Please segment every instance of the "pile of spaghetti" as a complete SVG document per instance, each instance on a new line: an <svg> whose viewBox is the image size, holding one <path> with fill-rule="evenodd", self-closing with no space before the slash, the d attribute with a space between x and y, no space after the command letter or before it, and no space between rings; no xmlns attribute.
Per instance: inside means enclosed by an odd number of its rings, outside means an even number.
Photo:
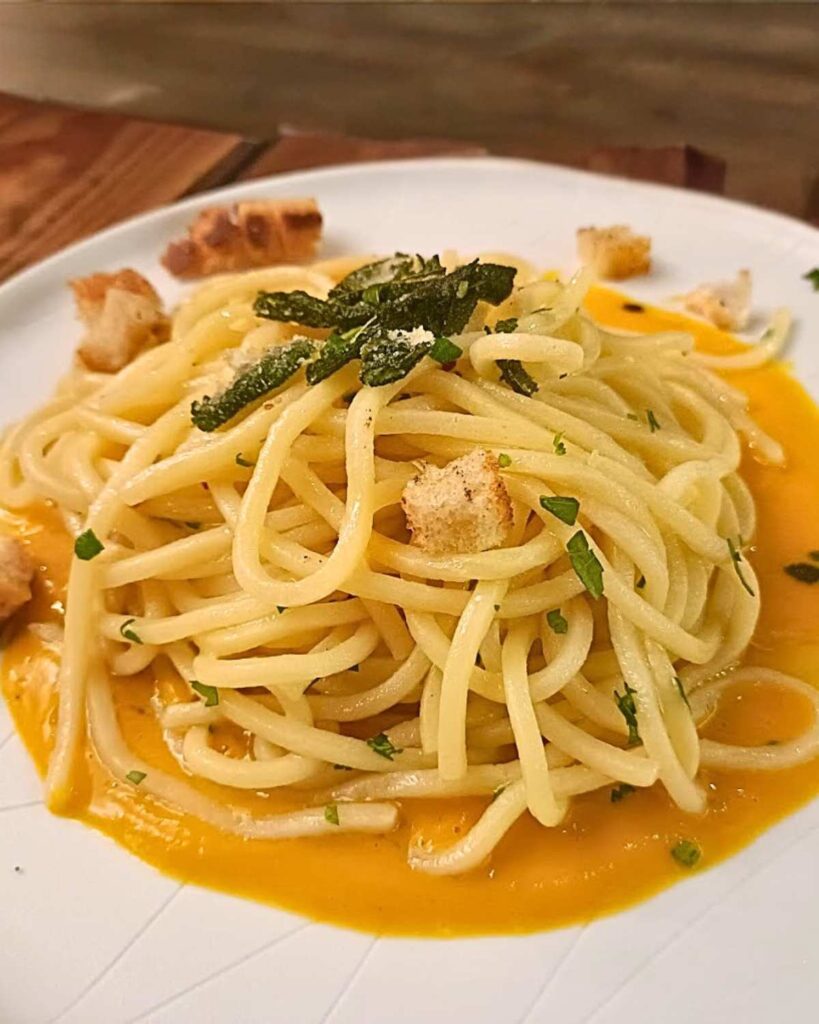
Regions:
<svg viewBox="0 0 819 1024"><path fill-rule="evenodd" d="M725 686L746 674L818 699L814 688L768 670L734 669L750 641L760 608L759 585L742 552L756 531L753 499L738 472L743 440L764 460L782 460L782 451L749 418L744 397L714 371L763 362L783 342L788 318L777 316L764 346L724 358L695 353L691 337L679 331L637 336L605 330L584 312L585 272L563 285L519 260L486 257L471 263L398 256L368 264L361 258L218 277L197 291L173 315L171 336L114 375L73 369L49 404L7 434L0 455L0 501L14 509L47 499L57 506L76 545L66 602L56 737L47 784L52 808L67 806L86 729L98 759L113 776L169 806L251 839L393 829L402 800L486 795L486 809L470 831L447 849L414 840L408 861L415 870L454 874L478 865L524 812L549 828L564 819L572 796L614 784L664 787L678 806L694 814L706 808L699 768L784 768L817 755L819 731L776 746L744 749L699 738L698 730ZM502 547L471 551L426 550L409 532L401 496L426 465L442 467L477 450L495 466L513 514ZM183 698L146 704L191 782L142 760L127 745L118 724L110 680L172 670ZM232 792L280 788L298 795L297 810L256 817L232 803ZM213 748L209 726L227 722L247 741L241 756ZM197 788L196 777L220 784L221 801Z"/></svg>

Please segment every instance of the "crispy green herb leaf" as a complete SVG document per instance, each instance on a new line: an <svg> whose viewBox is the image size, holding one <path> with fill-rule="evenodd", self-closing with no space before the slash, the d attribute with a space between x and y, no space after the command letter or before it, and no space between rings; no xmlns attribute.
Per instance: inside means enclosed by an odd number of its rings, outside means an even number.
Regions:
<svg viewBox="0 0 819 1024"><path fill-rule="evenodd" d="M270 292L260 291L254 303L254 312L257 316L275 321L286 322L317 328L332 327L340 322L337 304L314 297L301 290L287 292Z"/></svg>
<svg viewBox="0 0 819 1024"><path fill-rule="evenodd" d="M512 459L508 454L504 453L500 453L498 457L498 465L502 468L508 468L512 463Z"/></svg>
<svg viewBox="0 0 819 1024"><path fill-rule="evenodd" d="M679 693L686 705L690 710L690 705L689 700L681 679L676 675L672 678L674 678L674 682Z"/></svg>
<svg viewBox="0 0 819 1024"><path fill-rule="evenodd" d="M201 683L195 680L190 680L190 687L203 698L206 707L212 707L219 704L219 696L217 687L210 685Z"/></svg>
<svg viewBox="0 0 819 1024"><path fill-rule="evenodd" d="M402 748L396 748L385 733L382 732L366 741L368 746L376 753L389 760L393 760L394 756L402 752Z"/></svg>
<svg viewBox="0 0 819 1024"><path fill-rule="evenodd" d="M360 379L365 385L376 387L393 383L403 378L429 353L434 340L430 335L427 340L422 340L424 335L430 333L416 330L412 331L393 330L365 342L361 349L361 366Z"/></svg>
<svg viewBox="0 0 819 1024"><path fill-rule="evenodd" d="M341 333L334 332L323 344L317 357L307 366L306 375L309 384L314 385L327 378L352 360L360 357L361 347L366 339L364 331L366 325L362 325Z"/></svg>
<svg viewBox="0 0 819 1024"><path fill-rule="evenodd" d="M244 468L253 468L255 465L255 463L244 459L240 453L236 455L235 460L236 464Z"/></svg>
<svg viewBox="0 0 819 1024"><path fill-rule="evenodd" d="M555 496L549 497L544 495L540 497L540 504L543 509L547 511L566 524L571 526L575 524L579 510L579 502L575 497L559 496Z"/></svg>
<svg viewBox="0 0 819 1024"><path fill-rule="evenodd" d="M524 368L520 360L512 359L502 359L496 361L500 371L500 379L517 393L530 397L539 390L538 384Z"/></svg>
<svg viewBox="0 0 819 1024"><path fill-rule="evenodd" d="M819 582L819 565L808 563L796 563L785 566L784 571L793 578L801 582L808 584L814 584Z"/></svg>
<svg viewBox="0 0 819 1024"><path fill-rule="evenodd" d="M694 867L699 861L703 853L697 843L690 840L684 839L676 843L670 852L672 857L682 866L688 868Z"/></svg>
<svg viewBox="0 0 819 1024"><path fill-rule="evenodd" d="M633 696L636 691L626 683L625 686L625 693L621 695L618 691L614 690L614 698L616 703L628 726L628 742L630 746L634 745L640 742L638 726L636 705Z"/></svg>
<svg viewBox="0 0 819 1024"><path fill-rule="evenodd" d="M202 431L211 432L229 421L249 405L285 383L315 351L315 344L307 338L298 338L288 344L268 350L253 366L239 373L230 385L220 394L214 397L206 396L201 400L194 401L191 408L192 422Z"/></svg>
<svg viewBox="0 0 819 1024"><path fill-rule="evenodd" d="M743 587L750 596L755 596L755 592L748 583L742 571L740 564L742 560L742 555L729 537L726 542L728 547L734 569ZM819 573L816 577L819 578Z"/></svg>
<svg viewBox="0 0 819 1024"><path fill-rule="evenodd" d="M636 788L632 785L627 783L621 783L611 789L610 794L610 803L618 803L626 796L634 792Z"/></svg>
<svg viewBox="0 0 819 1024"><path fill-rule="evenodd" d="M363 266L349 274L332 289L329 294L330 299L344 302L359 301L369 292L370 300L380 301L382 295L387 293L381 286L394 282L403 281L413 278L442 276L446 273L437 255L428 260L418 255L411 255L397 253L392 256Z"/></svg>
<svg viewBox="0 0 819 1024"><path fill-rule="evenodd" d="M654 412L649 408L646 413L647 421L648 424L652 433L661 428L660 424L656 418Z"/></svg>
<svg viewBox="0 0 819 1024"><path fill-rule="evenodd" d="M142 645L143 642L136 632L128 627L135 622L135 618L130 618L123 623L120 628L120 633L124 638L137 645Z"/></svg>
<svg viewBox="0 0 819 1024"><path fill-rule="evenodd" d="M445 365L456 361L463 353L463 349L454 343L449 338L443 337L438 337L434 341L429 351L429 355L438 362Z"/></svg>
<svg viewBox="0 0 819 1024"><path fill-rule="evenodd" d="M568 622L559 609L553 609L548 612L546 617L549 627L557 634L566 634L568 631Z"/></svg>
<svg viewBox="0 0 819 1024"><path fill-rule="evenodd" d="M329 823L337 826L340 824L339 817L338 808L336 804L332 803L326 805L324 809L324 814L325 820Z"/></svg>
<svg viewBox="0 0 819 1024"><path fill-rule="evenodd" d="M804 279L808 280L812 284L814 291L819 291L819 267L816 267L807 272L804 276Z"/></svg>
<svg viewBox="0 0 819 1024"><path fill-rule="evenodd" d="M563 440L563 432L559 432L554 436L553 443L554 450L557 456L562 456L567 454L567 450Z"/></svg>
<svg viewBox="0 0 819 1024"><path fill-rule="evenodd" d="M125 779L135 785L139 785L146 777L146 773L138 770L132 770L126 774Z"/></svg>
<svg viewBox="0 0 819 1024"><path fill-rule="evenodd" d="M566 546L572 566L575 572L590 594L595 600L604 594L603 567L595 554L590 548L586 537L582 530L575 533Z"/></svg>
<svg viewBox="0 0 819 1024"><path fill-rule="evenodd" d="M75 541L74 550L76 557L85 561L92 560L104 550L104 546L97 537L93 530L89 529L78 536Z"/></svg>
<svg viewBox="0 0 819 1024"><path fill-rule="evenodd" d="M518 327L518 319L513 317L497 321L494 326L494 333L514 333Z"/></svg>

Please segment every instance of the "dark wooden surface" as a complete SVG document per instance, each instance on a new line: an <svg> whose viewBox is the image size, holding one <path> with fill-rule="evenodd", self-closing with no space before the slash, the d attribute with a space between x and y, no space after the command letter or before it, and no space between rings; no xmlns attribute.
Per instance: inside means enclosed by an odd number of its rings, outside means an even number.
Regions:
<svg viewBox="0 0 819 1024"><path fill-rule="evenodd" d="M383 141L333 133L285 133L266 140L247 140L238 135L18 99L0 94L0 280L69 244L115 222L187 195L234 181L305 168L378 159L404 159L432 155L477 156L487 151L482 145L455 140L422 138ZM725 161L689 146L652 148L631 146L595 150L579 163L610 173L719 192L725 182Z"/></svg>
<svg viewBox="0 0 819 1024"><path fill-rule="evenodd" d="M819 186L819 2L485 3L180 3L0 2L0 91L199 126L262 140L276 138L286 125L304 130L396 140L431 136L561 163L584 164L592 153L611 146L677 147L686 142L726 160L725 193L798 216L817 213Z"/></svg>

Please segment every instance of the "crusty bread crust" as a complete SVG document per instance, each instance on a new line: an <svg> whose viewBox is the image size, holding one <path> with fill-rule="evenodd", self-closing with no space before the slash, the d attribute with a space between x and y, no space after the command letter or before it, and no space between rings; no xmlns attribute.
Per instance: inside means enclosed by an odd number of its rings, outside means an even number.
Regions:
<svg viewBox="0 0 819 1024"><path fill-rule="evenodd" d="M225 272L234 272L279 263L306 261L313 257L321 235L323 219L316 201L311 198L242 202L229 206L203 209L191 225L185 239L171 243L162 258L163 265L174 275L181 278L194 278Z"/></svg>
<svg viewBox="0 0 819 1024"><path fill-rule="evenodd" d="M476 449L441 468L427 463L418 475L407 483L402 496L402 505L412 537L412 543L432 554L481 552L500 546L506 538L513 521L513 510L509 495L499 471L497 458L484 450Z"/></svg>

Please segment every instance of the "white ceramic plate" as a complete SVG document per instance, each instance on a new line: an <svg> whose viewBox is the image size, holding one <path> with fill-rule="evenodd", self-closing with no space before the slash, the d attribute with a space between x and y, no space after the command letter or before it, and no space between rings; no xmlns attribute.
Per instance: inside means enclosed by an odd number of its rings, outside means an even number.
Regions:
<svg viewBox="0 0 819 1024"><path fill-rule="evenodd" d="M121 1022L260 1024L533 1024L539 1022L614 1024L639 1019L657 1024L815 1020L819 996L819 950L817 946L819 801L772 829L743 853L627 912L584 926L524 937L443 941L382 939L310 922L283 912L187 886L165 878L84 825L50 816L41 805L40 786L4 707L0 705L0 1020L9 1024L117 1024ZM47 396L69 359L77 334L65 281L72 276L129 265L147 273L170 301L179 291L156 259L170 238L181 233L196 210L214 200L305 194L316 195L327 218L326 253L505 249L556 267L572 267L575 229L582 224L627 223L652 235L657 260L653 276L629 287L638 296L662 302L689 286L751 267L760 322L775 305L789 305L799 320L791 353L800 378L819 396L819 299L801 275L819 263L819 233L797 221L709 196L529 163L494 159L447 159L377 164L285 176L231 188L135 219L60 253L0 287L0 423L16 418Z"/></svg>

